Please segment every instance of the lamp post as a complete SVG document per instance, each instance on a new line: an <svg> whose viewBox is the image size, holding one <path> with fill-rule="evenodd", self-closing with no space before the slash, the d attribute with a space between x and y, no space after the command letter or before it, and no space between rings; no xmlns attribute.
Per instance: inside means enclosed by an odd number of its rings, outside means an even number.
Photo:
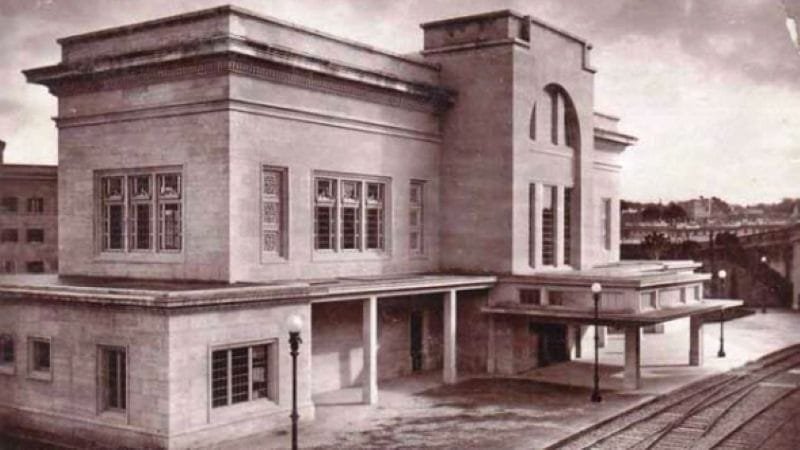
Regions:
<svg viewBox="0 0 800 450"><path fill-rule="evenodd" d="M297 402L297 358L299 354L299 347L301 342L300 333L303 326L303 322L301 317L297 315L291 315L287 320L286 325L289 332L290 354L292 358L292 411L290 415L292 423L292 431L291 435L292 441L292 450L298 450L298 422L299 416Z"/></svg>
<svg viewBox="0 0 800 450"><path fill-rule="evenodd" d="M765 279L767 276L767 257L765 256L761 256L760 261L761 261L762 275ZM762 309L762 313L766 314L766 295L762 295L762 301L761 299ZM768 292L766 293L769 293L769 289Z"/></svg>
<svg viewBox="0 0 800 450"><path fill-rule="evenodd" d="M724 348L724 308L720 308L720 345L719 350L717 356L721 358L725 357L726 355ZM718 273L718 277L720 281L720 285L723 296L725 293L725 281L727 274L725 270L720 270Z"/></svg>
<svg viewBox="0 0 800 450"><path fill-rule="evenodd" d="M593 387L593 391L591 395L591 401L595 403L601 402L602 400L599 389L599 355L598 351L599 347L599 337L598 333L599 321L599 305L602 288L601 283L593 283L591 286L591 290L593 295L594 309L594 366Z"/></svg>

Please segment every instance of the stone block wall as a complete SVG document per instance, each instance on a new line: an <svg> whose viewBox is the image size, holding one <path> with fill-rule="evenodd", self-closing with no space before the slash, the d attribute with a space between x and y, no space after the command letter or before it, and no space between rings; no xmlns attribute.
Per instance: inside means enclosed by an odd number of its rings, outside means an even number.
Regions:
<svg viewBox="0 0 800 450"><path fill-rule="evenodd" d="M137 309L128 310L108 307L72 305L13 299L4 294L0 301L0 334L10 334L15 340L15 362L12 371L0 371L0 427L15 433L33 433L44 438L51 437L56 441L86 448L92 444L137 447L166 445L169 430L168 413L169 398L167 320L165 316ZM128 406L125 414L102 411L99 397L98 374L99 344L127 348L128 366ZM51 377L46 380L31 374L29 340L33 337L50 339Z"/></svg>
<svg viewBox="0 0 800 450"><path fill-rule="evenodd" d="M316 339L311 333L311 309L308 303L257 304L242 308L208 309L176 313L169 318L169 411L170 447L179 448L205 446L269 429L289 426L288 415L291 409L291 386L292 366L286 324L288 317L295 314L302 318L304 325L301 335L303 341L298 359L298 400L302 420L314 419L314 409L311 400L312 369L310 352ZM212 351L221 347L240 346L262 342L273 343L274 353L270 357L272 368L270 374L273 397L218 407L211 407L210 357ZM275 440L274 446L283 446L286 442Z"/></svg>

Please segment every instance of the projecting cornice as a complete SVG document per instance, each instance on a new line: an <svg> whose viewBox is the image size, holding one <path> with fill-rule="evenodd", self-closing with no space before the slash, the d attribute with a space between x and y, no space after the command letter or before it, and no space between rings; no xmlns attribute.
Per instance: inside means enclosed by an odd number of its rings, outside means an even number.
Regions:
<svg viewBox="0 0 800 450"><path fill-rule="evenodd" d="M624 146L629 146L634 144L639 141L636 137L615 131L596 127L594 129L594 138L611 142L617 144L621 144Z"/></svg>
<svg viewBox="0 0 800 450"><path fill-rule="evenodd" d="M54 95L65 96L96 91L118 89L190 78L210 77L231 74L241 75L354 97L369 101L418 110L440 111L454 102L455 93L439 86L401 79L394 75L321 58L285 48L252 41L242 37L223 35L175 45L171 45L104 57L81 59L24 71L29 82L47 86Z"/></svg>

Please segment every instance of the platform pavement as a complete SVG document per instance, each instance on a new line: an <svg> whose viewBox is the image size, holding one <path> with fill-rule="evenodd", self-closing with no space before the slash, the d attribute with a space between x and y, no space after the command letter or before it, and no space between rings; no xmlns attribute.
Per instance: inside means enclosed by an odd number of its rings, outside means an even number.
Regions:
<svg viewBox="0 0 800 450"><path fill-rule="evenodd" d="M472 378L451 386L440 386L440 372L408 377L381 383L379 405L372 407L360 405L360 388L354 387L316 396L317 416L315 421L302 423L300 435L301 448L320 448L541 448L551 445L573 434L707 376L734 368L790 345L800 343L800 314L785 310L769 310L767 314L759 313L726 323L726 358L717 358L719 325L712 322L704 326L705 366L688 367L688 335L678 326L664 334L645 334L642 341L643 385L639 391L618 391L615 385L621 380L623 337L611 336L601 355L603 402L598 404L589 403L592 367L590 346L584 345L582 359L533 371L515 379ZM288 429L232 442L223 448L285 448L289 442Z"/></svg>

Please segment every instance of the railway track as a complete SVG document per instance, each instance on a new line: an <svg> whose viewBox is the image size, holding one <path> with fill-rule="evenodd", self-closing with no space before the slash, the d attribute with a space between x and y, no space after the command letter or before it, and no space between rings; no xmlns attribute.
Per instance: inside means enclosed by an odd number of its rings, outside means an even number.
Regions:
<svg viewBox="0 0 800 450"><path fill-rule="evenodd" d="M551 447L561 449L630 449L634 450L669 449L751 449L761 445L765 430L770 429L778 430L788 424L784 416L772 417L783 408L794 408L800 400L800 369L800 346L793 346L774 353L736 370L697 382L636 409L611 419L588 431L577 434Z"/></svg>

